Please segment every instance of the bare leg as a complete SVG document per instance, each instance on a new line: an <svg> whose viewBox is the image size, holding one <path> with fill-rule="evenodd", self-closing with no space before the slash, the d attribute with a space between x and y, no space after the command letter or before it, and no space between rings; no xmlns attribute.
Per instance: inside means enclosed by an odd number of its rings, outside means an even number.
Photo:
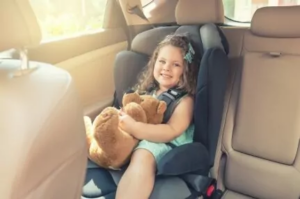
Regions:
<svg viewBox="0 0 300 199"><path fill-rule="evenodd" d="M137 149L133 154L129 165L127 169L123 175L119 183L116 195L116 199L148 199L150 196L154 185L156 166L155 158L150 152L144 149Z"/></svg>

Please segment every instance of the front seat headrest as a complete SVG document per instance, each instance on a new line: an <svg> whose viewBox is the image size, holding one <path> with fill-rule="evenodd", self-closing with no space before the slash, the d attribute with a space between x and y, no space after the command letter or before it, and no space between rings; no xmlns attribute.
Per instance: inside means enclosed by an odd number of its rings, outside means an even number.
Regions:
<svg viewBox="0 0 300 199"><path fill-rule="evenodd" d="M30 0L2 0L0 8L0 24L1 28L0 47L0 51L4 51L13 48L20 48L32 45L38 44L41 38L41 34L39 26L36 18L32 9L30 5Z"/></svg>
<svg viewBox="0 0 300 199"><path fill-rule="evenodd" d="M255 35L264 37L281 38L300 38L300 26L295 24L295 20L299 19L300 15L300 6L278 6L276 7L264 7L257 10L254 15L252 19L251 26L251 32Z"/></svg>
<svg viewBox="0 0 300 199"><path fill-rule="evenodd" d="M179 25L203 24L206 23L223 23L224 21L224 10L222 0L178 0L175 13L176 21Z"/></svg>

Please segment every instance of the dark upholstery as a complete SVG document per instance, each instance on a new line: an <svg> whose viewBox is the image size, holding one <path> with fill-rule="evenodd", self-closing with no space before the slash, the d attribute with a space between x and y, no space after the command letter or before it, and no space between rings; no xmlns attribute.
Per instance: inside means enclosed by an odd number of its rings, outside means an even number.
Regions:
<svg viewBox="0 0 300 199"><path fill-rule="evenodd" d="M195 131L194 138L195 141L200 142L204 144L208 150L210 158L209 159L211 166L213 165L214 158L219 135L223 109L223 104L229 67L229 62L227 57L224 53L222 49L218 48L212 48L207 50L202 59L200 70L198 74L197 92L196 96L194 114ZM202 106L205 104L207 106Z"/></svg>

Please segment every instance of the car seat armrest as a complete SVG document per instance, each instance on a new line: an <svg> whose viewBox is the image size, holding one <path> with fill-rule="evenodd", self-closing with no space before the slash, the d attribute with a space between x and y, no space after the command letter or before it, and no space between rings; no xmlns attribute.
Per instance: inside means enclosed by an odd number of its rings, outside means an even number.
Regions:
<svg viewBox="0 0 300 199"><path fill-rule="evenodd" d="M163 157L157 164L157 175L171 176L175 176L194 173L201 175L208 175L210 167L209 160L209 155L207 149L200 143L190 143L184 145L175 147L169 152L165 155Z"/></svg>

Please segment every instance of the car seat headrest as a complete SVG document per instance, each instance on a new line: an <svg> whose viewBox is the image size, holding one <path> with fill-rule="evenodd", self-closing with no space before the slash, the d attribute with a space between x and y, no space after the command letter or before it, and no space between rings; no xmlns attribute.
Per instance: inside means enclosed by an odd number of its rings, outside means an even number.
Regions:
<svg viewBox="0 0 300 199"><path fill-rule="evenodd" d="M228 42L221 30L213 23L209 23L202 25L181 26L165 27L161 27L149 30L141 33L136 36L133 40L131 46L132 51L144 54L150 56L158 44L166 35L175 33L182 34L187 34L192 42L194 47L196 51L197 57L202 57L203 54L207 49L215 47L219 47L224 50L227 55L229 51L229 47Z"/></svg>
<svg viewBox="0 0 300 199"><path fill-rule="evenodd" d="M137 52L151 56L157 45L164 39L166 35L174 33L178 27L179 26L175 26L171 27L160 27L148 30L137 35L136 35L132 41L131 48L132 50Z"/></svg>
<svg viewBox="0 0 300 199"><path fill-rule="evenodd" d="M224 11L223 4L222 0L178 0L177 7L176 5L175 15L177 24L183 25L192 24L214 23L223 23L224 21Z"/></svg>
<svg viewBox="0 0 300 199"><path fill-rule="evenodd" d="M295 24L294 20L300 18L300 6L279 6L277 7L264 7L257 10L254 15L252 19L251 26L251 32L255 35L264 37L281 38L300 38L300 26Z"/></svg>
<svg viewBox="0 0 300 199"><path fill-rule="evenodd" d="M36 18L32 9L30 5L30 0L2 0L0 8L0 24L1 28L0 47L0 51L4 51L13 48L22 48L30 45L34 45L39 43L41 38L41 34L39 26Z"/></svg>

